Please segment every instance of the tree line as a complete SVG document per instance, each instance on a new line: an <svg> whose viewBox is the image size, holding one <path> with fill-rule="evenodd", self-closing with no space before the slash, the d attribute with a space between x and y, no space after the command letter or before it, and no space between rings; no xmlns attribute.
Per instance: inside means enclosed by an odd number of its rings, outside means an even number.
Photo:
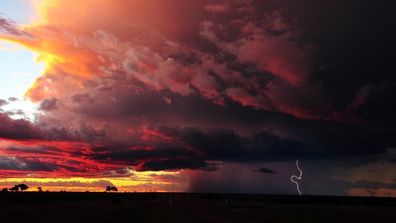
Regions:
<svg viewBox="0 0 396 223"><path fill-rule="evenodd" d="M9 192L7 191L13 192L17 192L21 191L22 192L28 189L29 187L28 185L24 184L17 184L10 188L4 188L0 191L3 192ZM117 192L118 190L118 188L114 186L106 186L105 191L108 192ZM43 192L43 191L42 187L37 187L38 192ZM60 191L63 192L67 192L65 191ZM47 191L48 193L48 190Z"/></svg>

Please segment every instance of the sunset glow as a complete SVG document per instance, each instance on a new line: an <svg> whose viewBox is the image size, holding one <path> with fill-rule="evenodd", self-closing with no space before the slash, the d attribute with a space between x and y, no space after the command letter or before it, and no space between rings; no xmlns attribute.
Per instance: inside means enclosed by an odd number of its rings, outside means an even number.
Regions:
<svg viewBox="0 0 396 223"><path fill-rule="evenodd" d="M219 0L165 0L45 0L17 1L7 0L0 5L0 188L8 188L21 182L26 183L33 192L39 187L51 191L103 191L106 186L117 186L120 191L158 191L296 194L295 185L290 183L290 176L296 173L295 160L304 171L304 180L298 182L304 193L321 195L396 196L395 78L391 77L390 56L380 51L388 49L375 25L365 30L366 19L356 12L349 22L347 13L341 10L331 22L325 15L335 14L333 10L343 6L317 6L318 14L305 5L293 1Z"/></svg>

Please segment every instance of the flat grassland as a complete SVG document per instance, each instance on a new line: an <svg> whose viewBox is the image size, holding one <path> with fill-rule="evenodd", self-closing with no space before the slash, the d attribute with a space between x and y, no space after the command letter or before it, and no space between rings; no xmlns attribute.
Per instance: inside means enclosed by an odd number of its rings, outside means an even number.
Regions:
<svg viewBox="0 0 396 223"><path fill-rule="evenodd" d="M137 222L141 223L150 222L192 223L213 222L218 223L229 222L248 223L252 222L273 223L283 222L287 223L302 222L306 223L313 222L317 223L366 222L380 223L385 222L396 222L396 199L392 198L360 197L305 196L261 195L223 194L166 193L97 193L89 192L81 193L65 192L61 193L53 192L6 192L0 194L0 222L21 223L30 222L77 223L75 222L96 223Z"/></svg>

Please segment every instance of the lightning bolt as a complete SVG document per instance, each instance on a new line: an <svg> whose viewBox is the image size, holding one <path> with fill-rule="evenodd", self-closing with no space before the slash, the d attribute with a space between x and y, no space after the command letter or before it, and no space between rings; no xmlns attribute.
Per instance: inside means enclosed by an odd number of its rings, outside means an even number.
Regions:
<svg viewBox="0 0 396 223"><path fill-rule="evenodd" d="M301 180L302 178L303 172L299 167L298 162L300 161L296 160L296 165L297 169L299 172L299 176L293 175L292 175L290 179L292 183L296 184L296 187L299 194L300 195L302 194L300 190L298 181L295 180Z"/></svg>

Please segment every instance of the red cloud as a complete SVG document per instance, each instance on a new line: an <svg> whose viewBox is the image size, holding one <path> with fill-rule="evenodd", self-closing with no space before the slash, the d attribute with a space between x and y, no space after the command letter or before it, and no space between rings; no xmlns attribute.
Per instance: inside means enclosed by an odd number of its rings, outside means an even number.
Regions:
<svg viewBox="0 0 396 223"><path fill-rule="evenodd" d="M225 4L209 4L204 7L206 11L213 13L224 13L228 11L229 11L229 6Z"/></svg>
<svg viewBox="0 0 396 223"><path fill-rule="evenodd" d="M199 95L219 105L224 105L226 98L259 109L280 112L307 119L328 119L329 114L323 114L316 107L301 105L284 99L297 92L305 99L313 96L305 93L304 88L316 89L315 95L321 95L320 89L312 86L310 80L312 61L312 48L309 43L302 41L299 28L292 22L287 22L280 11L263 14L254 10L250 1L238 1L228 4L207 4L196 0L182 11L191 13L182 19L172 13L175 9L164 4L156 4L152 1L143 2L135 1L124 3L99 1L95 3L95 9L91 8L92 0L85 0L78 3L67 3L63 0L55 0L59 3L49 7L43 6L43 19L37 26L23 27L23 32L28 32L35 36L35 40L16 40L41 53L43 60L47 61L47 74L38 79L27 95L34 100L41 100L52 98L62 99L83 90L83 80L104 77L112 79L123 79L124 84L139 92L144 91L162 91L167 90L183 96ZM230 16L226 21L213 19L212 21L203 19L202 9L212 12L229 12ZM203 37L217 47L212 53L197 44ZM241 14L240 10L247 7L262 18L258 20ZM256 74L242 70L232 68L239 66L250 66L249 70L255 70ZM115 89L108 83L103 83L98 89ZM181 7L187 4L179 0L169 0ZM235 60L223 60L221 55L232 55ZM100 12L101 19L83 19L93 17ZM188 33L192 33L190 38L178 38ZM284 97L279 97L278 89L283 92ZM91 14L87 16L84 9L88 9ZM192 7L201 5L201 10ZM124 8L132 9L134 13Z"/></svg>
<svg viewBox="0 0 396 223"><path fill-rule="evenodd" d="M155 129L152 129L148 127L142 127L141 130L142 136L142 140L147 141L154 141L158 140L170 143L174 141L174 138L162 132Z"/></svg>
<svg viewBox="0 0 396 223"><path fill-rule="evenodd" d="M2 148L0 156L9 159L13 157L13 163L7 162L9 166L2 166L0 161L0 169L4 169L6 170L0 177L9 177L11 172L22 176L33 175L37 177L66 177L77 176L92 177L100 175L105 172L111 170L123 168L125 166L109 163L98 162L90 158L93 152L92 146L88 144L79 142L50 141L36 140L19 141L0 139L0 145Z"/></svg>
<svg viewBox="0 0 396 223"><path fill-rule="evenodd" d="M205 1L168 0L171 4L159 4L155 1L104 1L82 0L77 2L54 0L55 4L42 6L41 21L29 26L18 27L6 20L0 20L2 38L18 42L39 53L47 66L45 73L37 80L26 95L33 100L41 101L41 113L35 124L22 120L12 120L4 115L0 115L0 136L8 140L13 139L22 140L13 144L26 149L4 149L4 156L19 156L21 162L55 163L65 174L75 171L86 175L144 163L146 169L159 168L157 161L170 167L186 167L186 158L195 158L195 167L206 166L203 158L231 159L249 146L242 143L247 135L270 129L284 138L293 135L266 122L268 114L285 115L292 120L299 119L331 120L334 114L331 110L331 103L322 95L321 85L313 82L311 74L313 47L302 38L301 30L293 20L284 18L281 11L269 12L253 7L252 1L231 1L228 5L209 4ZM211 128L228 129L239 137L227 136L243 145L230 152L229 157L194 148L188 143L179 141L178 135L163 131L157 126L168 126L172 129L190 128L202 130L190 136L199 138ZM360 103L358 99L350 109L359 109ZM34 145L46 147L36 151ZM172 162L171 156L178 159L178 163ZM223 15L209 15L225 11ZM174 149L160 149L167 146ZM216 141L209 137L208 141Z"/></svg>

